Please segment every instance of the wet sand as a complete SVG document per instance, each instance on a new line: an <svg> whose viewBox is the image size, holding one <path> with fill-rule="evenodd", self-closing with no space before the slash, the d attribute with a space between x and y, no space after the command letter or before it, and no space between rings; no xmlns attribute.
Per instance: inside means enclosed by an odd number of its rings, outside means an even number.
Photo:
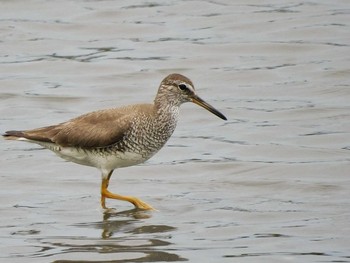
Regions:
<svg viewBox="0 0 350 263"><path fill-rule="evenodd" d="M36 145L1 140L0 177L0 262L162 262L179 261L204 262L350 262L350 198L350 159L349 12L350 6L347 1L316 1L312 2L272 1L255 1L195 1L153 2L131 1L5 1L0 2L0 45L0 131L31 128L54 124L93 110L140 102L151 102L162 79L169 73L177 72L192 78L199 95L224 113L229 119L225 122L193 104L183 104L178 127L166 146L148 162L142 165L116 170L112 178L110 188L114 192L137 196L157 208L156 212L134 210L128 203L107 200L111 211L101 211L99 201L100 174L98 170L66 162Z"/></svg>

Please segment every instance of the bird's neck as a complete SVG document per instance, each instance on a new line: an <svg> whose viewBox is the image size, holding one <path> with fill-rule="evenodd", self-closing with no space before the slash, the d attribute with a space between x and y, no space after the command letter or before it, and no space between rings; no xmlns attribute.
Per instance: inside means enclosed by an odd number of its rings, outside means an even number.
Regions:
<svg viewBox="0 0 350 263"><path fill-rule="evenodd" d="M154 106L157 113L156 115L157 115L158 122L164 123L171 123L175 125L175 127L178 119L180 105L176 103L172 100L168 98L165 96L158 96L161 94L158 94L154 102Z"/></svg>
<svg viewBox="0 0 350 263"><path fill-rule="evenodd" d="M155 108L157 112L157 116L163 120L166 121L171 119L175 120L173 119L177 120L179 112L179 105L174 104L170 103L161 103L163 102L157 103L155 101Z"/></svg>

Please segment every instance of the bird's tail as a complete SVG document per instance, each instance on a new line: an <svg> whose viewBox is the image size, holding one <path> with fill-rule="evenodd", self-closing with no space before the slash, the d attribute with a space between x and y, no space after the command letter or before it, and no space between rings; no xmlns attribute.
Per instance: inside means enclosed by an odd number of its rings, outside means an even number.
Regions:
<svg viewBox="0 0 350 263"><path fill-rule="evenodd" d="M24 131L6 131L2 136L7 140L18 140L22 138L22 139L26 137L24 133L22 132Z"/></svg>
<svg viewBox="0 0 350 263"><path fill-rule="evenodd" d="M42 142L54 142L51 140L51 136L53 136L60 130L56 130L54 126L49 126L45 127L31 130L20 131L16 131L12 130L13 131L7 131L2 135L5 139L10 140L21 140L25 141Z"/></svg>

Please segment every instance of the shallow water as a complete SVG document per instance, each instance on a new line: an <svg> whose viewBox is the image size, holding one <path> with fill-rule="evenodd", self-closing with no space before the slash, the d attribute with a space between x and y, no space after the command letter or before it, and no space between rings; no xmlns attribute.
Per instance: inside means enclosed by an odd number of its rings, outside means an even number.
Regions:
<svg viewBox="0 0 350 263"><path fill-rule="evenodd" d="M1 140L0 233L0 262L162 262L179 261L202 262L350 262L350 179L349 175L350 161L349 10L349 1L252 1L154 1L0 1L0 131L33 128L61 122L88 111L139 102L152 101L161 79L171 72L182 73L193 80L199 95L224 113L229 119L225 122L195 105L184 104L177 129L165 148L146 164L115 171L109 188L116 193L136 195L156 207L156 212L136 211L127 203L107 200L112 209L104 213L99 206L99 171L65 162L50 152L34 145Z"/></svg>

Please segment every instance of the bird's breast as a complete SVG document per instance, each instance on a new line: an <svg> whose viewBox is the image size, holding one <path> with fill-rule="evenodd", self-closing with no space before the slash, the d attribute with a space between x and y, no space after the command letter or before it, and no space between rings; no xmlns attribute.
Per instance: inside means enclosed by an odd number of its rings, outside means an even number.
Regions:
<svg viewBox="0 0 350 263"><path fill-rule="evenodd" d="M131 129L125 136L123 141L125 150L140 154L144 157L148 159L161 149L171 136L175 129L177 122L177 114L169 114L159 115L155 117L153 116L139 116L134 122Z"/></svg>

